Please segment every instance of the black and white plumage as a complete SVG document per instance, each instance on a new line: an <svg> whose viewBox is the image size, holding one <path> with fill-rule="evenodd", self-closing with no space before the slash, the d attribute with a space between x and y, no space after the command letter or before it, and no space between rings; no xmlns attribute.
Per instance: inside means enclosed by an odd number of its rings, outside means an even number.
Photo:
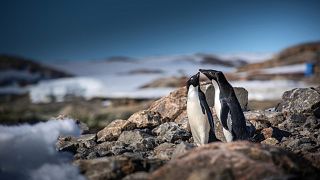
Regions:
<svg viewBox="0 0 320 180"><path fill-rule="evenodd" d="M199 83L199 77L200 73L196 73L198 74L194 75L188 80L187 85L187 89L188 93L187 98L187 113L190 126L192 134L194 141L198 146L218 140L215 135L214 128L214 123L211 111L207 103L206 99L205 94L201 91Z"/></svg>
<svg viewBox="0 0 320 180"><path fill-rule="evenodd" d="M214 108L221 123L223 127L223 133L228 143L235 140L249 140L253 133L255 129L251 126L247 127L245 118L239 102L232 87L226 79L224 75L221 71L200 69L199 71L209 78L212 82L215 89L215 97Z"/></svg>

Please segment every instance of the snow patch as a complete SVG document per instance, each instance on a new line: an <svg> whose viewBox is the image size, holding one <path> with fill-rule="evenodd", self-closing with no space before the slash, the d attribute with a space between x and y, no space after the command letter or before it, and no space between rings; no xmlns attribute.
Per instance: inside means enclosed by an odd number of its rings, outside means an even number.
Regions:
<svg viewBox="0 0 320 180"><path fill-rule="evenodd" d="M235 87L241 87L245 88L248 92L248 99L251 100L277 100L281 99L283 93L294 88L300 88L307 87L306 83L289 80L271 80L269 81L237 81L229 82Z"/></svg>
<svg viewBox="0 0 320 180"><path fill-rule="evenodd" d="M86 99L90 99L96 97L105 96L105 91L106 89L102 82L96 79L91 78L79 77L73 78L65 78L50 80L43 81L36 85L30 88L30 97L33 103L41 103L39 102L47 103L52 101L61 102L65 100L66 96L82 97Z"/></svg>
<svg viewBox="0 0 320 180"><path fill-rule="evenodd" d="M5 180L18 179L40 179L83 180L86 178L79 174L79 170L75 167L68 163L72 160L72 154L57 152L55 149L55 144L59 135L71 135L76 136L80 135L80 130L73 119L66 119L62 120L50 120L46 122L41 122L34 125L6 126L0 126L0 167L1 171L0 175L0 179Z"/></svg>
<svg viewBox="0 0 320 180"><path fill-rule="evenodd" d="M304 73L306 70L306 64L295 64L293 65L283 66L271 68L262 69L261 71L264 73L269 74L276 74L293 73Z"/></svg>

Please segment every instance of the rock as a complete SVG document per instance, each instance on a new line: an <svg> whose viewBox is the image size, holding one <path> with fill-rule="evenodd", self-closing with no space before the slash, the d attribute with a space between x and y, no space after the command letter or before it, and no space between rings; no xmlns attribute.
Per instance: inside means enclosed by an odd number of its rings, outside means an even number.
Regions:
<svg viewBox="0 0 320 180"><path fill-rule="evenodd" d="M120 179L124 177L129 174L139 171L151 171L157 168L163 164L163 162L158 160L149 160L135 159L123 156L115 156L109 157L99 158L87 160L78 160L73 163L79 167L81 172L86 176L88 180L113 179Z"/></svg>
<svg viewBox="0 0 320 180"><path fill-rule="evenodd" d="M149 109L150 111L159 112L162 117L170 119L172 121L173 121L185 110L186 110L187 99L186 95L187 91L186 87L182 87L184 88L180 88L170 93L169 95L162 98L156 101L151 105Z"/></svg>
<svg viewBox="0 0 320 180"><path fill-rule="evenodd" d="M267 118L264 114L264 111L247 111L249 112L244 112L244 115L247 121L249 121L256 129L257 130L262 130L262 129L270 127L271 125L270 121Z"/></svg>
<svg viewBox="0 0 320 180"><path fill-rule="evenodd" d="M187 112L185 109L175 120L176 123L183 129L187 130L188 132L192 132L191 131L188 119Z"/></svg>
<svg viewBox="0 0 320 180"><path fill-rule="evenodd" d="M263 111L263 114L266 118L271 124L272 126L276 126L284 121L284 118L283 113L274 111Z"/></svg>
<svg viewBox="0 0 320 180"><path fill-rule="evenodd" d="M157 142L156 141L155 137L151 136L151 135L141 131L142 130L135 130L131 131L125 131L119 136L118 141L123 143L129 145L129 148L131 148L133 152L138 151L146 151L151 150L155 147Z"/></svg>
<svg viewBox="0 0 320 180"><path fill-rule="evenodd" d="M111 141L117 140L117 139L123 131L130 130L134 129L136 126L136 124L132 122L125 120L114 120L107 126L103 129L97 133L98 142Z"/></svg>
<svg viewBox="0 0 320 180"><path fill-rule="evenodd" d="M282 97L282 101L277 108L277 110L282 112L286 114L304 114L302 113L312 114L314 110L320 107L320 92L319 92L314 88L296 88L285 92Z"/></svg>
<svg viewBox="0 0 320 180"><path fill-rule="evenodd" d="M172 155L173 160L174 159L185 153L190 150L196 147L194 144L192 144L185 142L181 142L181 143L177 145Z"/></svg>
<svg viewBox="0 0 320 180"><path fill-rule="evenodd" d="M65 137L59 137L56 143L56 149L59 151L67 151L75 154L77 150L77 149L79 146L78 142L76 138L71 136L67 136Z"/></svg>
<svg viewBox="0 0 320 180"><path fill-rule="evenodd" d="M145 139L145 138L150 137L152 136L146 133L136 129L137 130L127 131L123 131L119 137L118 140L118 142L122 142L126 144L131 144L141 142Z"/></svg>
<svg viewBox="0 0 320 180"><path fill-rule="evenodd" d="M268 138L261 142L261 144L274 145L278 144L280 142L275 138L271 138L273 137L269 138Z"/></svg>
<svg viewBox="0 0 320 180"><path fill-rule="evenodd" d="M94 151L98 153L99 155L99 157L109 156L114 154L114 151L113 153L112 148L118 145L117 142L113 141L114 142L105 142L101 143L94 147Z"/></svg>
<svg viewBox="0 0 320 180"><path fill-rule="evenodd" d="M239 102L243 111L247 110L248 100L248 92L245 88L239 87L233 87L234 91ZM207 100L209 106L212 107L214 106L214 96L215 92L214 88L212 84L204 84L201 89L202 89L206 96L206 100Z"/></svg>
<svg viewBox="0 0 320 180"><path fill-rule="evenodd" d="M156 138L159 139L160 142L168 142L173 143L177 141L186 140L188 140L191 136L191 134L187 131L186 130L179 127L179 125L174 122L168 122L163 124L162 124L156 128L151 132L155 133L158 137Z"/></svg>
<svg viewBox="0 0 320 180"><path fill-rule="evenodd" d="M148 180L149 173L145 172L141 171L143 172L136 172L132 174L126 176L121 180Z"/></svg>
<svg viewBox="0 0 320 180"><path fill-rule="evenodd" d="M137 128L153 128L165 122L169 121L169 119L167 118L163 118L159 112L152 111L148 110L143 110L133 114L128 120L130 122L135 124Z"/></svg>
<svg viewBox="0 0 320 180"><path fill-rule="evenodd" d="M289 137L290 135L290 133L286 131L280 130L279 128L273 127L268 127L270 128L266 128L261 131L261 132L264 137L264 139L273 138L274 138L278 141L280 141L284 138L282 137Z"/></svg>
<svg viewBox="0 0 320 180"><path fill-rule="evenodd" d="M207 179L263 179L267 177L273 179L303 178L317 179L320 174L310 163L300 158L293 154L276 147L237 141L238 142L226 143L212 143L194 149L175 159L170 161L165 165L151 174L150 179L159 179L163 180L170 179L198 179L202 180Z"/></svg>
<svg viewBox="0 0 320 180"><path fill-rule="evenodd" d="M239 87L234 87L234 90L237 98L240 104L243 111L247 110L248 102L248 92L245 88Z"/></svg>
<svg viewBox="0 0 320 180"><path fill-rule="evenodd" d="M303 126L306 122L307 117L302 114L292 114L288 115L285 121L278 125L279 128L284 129L285 129L291 132L298 131L302 130Z"/></svg>
<svg viewBox="0 0 320 180"><path fill-rule="evenodd" d="M312 165L319 169L320 169L320 152L317 152L313 153L308 153L303 156L312 163Z"/></svg>
<svg viewBox="0 0 320 180"><path fill-rule="evenodd" d="M83 144L79 146L83 146L87 148L91 148L95 146L96 145L96 141L97 137L96 134L84 134L77 138L78 143Z"/></svg>
<svg viewBox="0 0 320 180"><path fill-rule="evenodd" d="M255 125L256 129L260 129L265 128L271 126L271 125L276 126L284 121L284 118L283 113L279 112L272 111L254 110L256 111L250 111L244 112L244 114L247 120L251 122Z"/></svg>
<svg viewBox="0 0 320 180"><path fill-rule="evenodd" d="M176 145L171 143L164 143L162 144L158 145L160 146L155 147L154 152L155 155L154 156L155 158L163 160L170 160L175 149Z"/></svg>

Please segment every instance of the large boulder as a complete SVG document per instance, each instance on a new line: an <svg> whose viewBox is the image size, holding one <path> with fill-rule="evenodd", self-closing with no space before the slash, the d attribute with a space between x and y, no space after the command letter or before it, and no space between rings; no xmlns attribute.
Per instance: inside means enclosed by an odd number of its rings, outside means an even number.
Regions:
<svg viewBox="0 0 320 180"><path fill-rule="evenodd" d="M274 179L303 178L305 177L310 179L319 177L319 172L311 165L307 161L300 159L295 155L275 147L264 145L238 141L239 142L225 143L214 143L205 145L194 149L177 158L172 160L168 163L156 171L152 173L150 179L159 179L163 180L170 179L197 179L201 180L210 179L263 179L267 178Z"/></svg>
<svg viewBox="0 0 320 180"><path fill-rule="evenodd" d="M103 129L97 133L98 142L108 141L112 141L117 140L117 139L123 131L130 130L134 129L136 126L136 124L130 121L124 120L115 120L112 122L107 126Z"/></svg>
<svg viewBox="0 0 320 180"><path fill-rule="evenodd" d="M320 88L314 88L310 87L312 88L296 88L285 92L282 97L282 101L277 108L277 110L282 112L286 114L310 114L315 113L317 114L318 109L320 106Z"/></svg>
<svg viewBox="0 0 320 180"><path fill-rule="evenodd" d="M177 117L186 109L187 101L186 91L187 91L186 87L182 87L184 88L180 88L170 93L169 95L162 98L156 101L150 106L149 110L152 111L159 112L163 118L169 118L172 122Z"/></svg>
<svg viewBox="0 0 320 180"><path fill-rule="evenodd" d="M98 158L87 160L78 160L73 163L79 167L81 172L86 176L88 180L114 179L120 179L126 176L126 175L141 171L152 171L162 165L164 161L158 160L154 160L140 159L132 158L124 156L115 156L111 157Z"/></svg>

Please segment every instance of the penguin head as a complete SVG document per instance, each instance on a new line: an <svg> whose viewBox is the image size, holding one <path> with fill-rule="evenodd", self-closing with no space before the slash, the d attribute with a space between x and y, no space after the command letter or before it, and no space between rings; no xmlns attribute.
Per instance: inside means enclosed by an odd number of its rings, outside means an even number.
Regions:
<svg viewBox="0 0 320 180"><path fill-rule="evenodd" d="M199 78L200 74L198 71L198 73L190 77L188 81L187 82L187 88L188 90L190 86L193 85L195 87L199 85Z"/></svg>
<svg viewBox="0 0 320 180"><path fill-rule="evenodd" d="M208 79L218 81L219 77L222 75L223 75L221 71L212 70L208 69L209 70L205 69L199 69L200 72L205 75Z"/></svg>

